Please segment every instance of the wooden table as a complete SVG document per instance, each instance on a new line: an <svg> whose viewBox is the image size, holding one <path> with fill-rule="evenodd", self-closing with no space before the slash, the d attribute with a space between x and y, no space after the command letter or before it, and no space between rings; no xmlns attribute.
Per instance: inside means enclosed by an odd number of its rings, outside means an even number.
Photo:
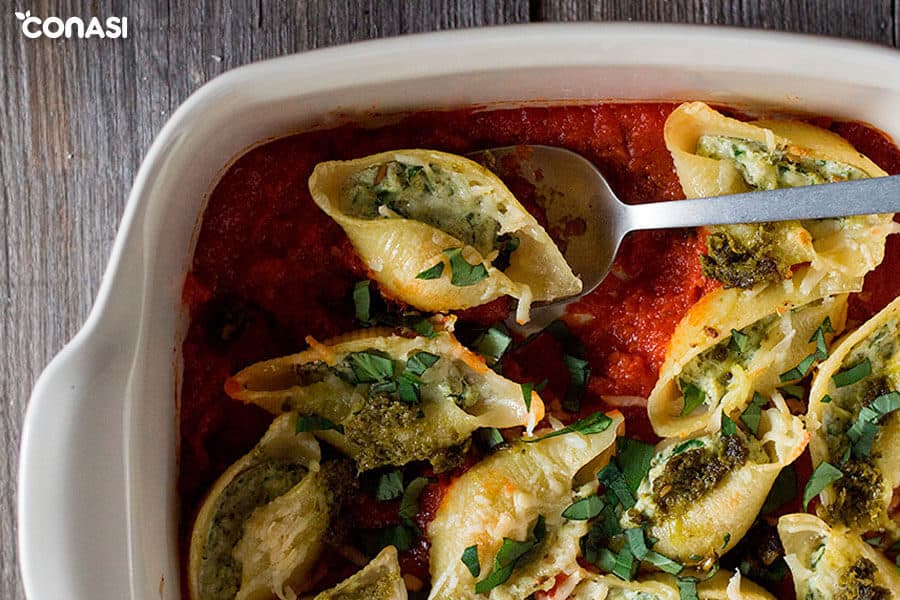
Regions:
<svg viewBox="0 0 900 600"><path fill-rule="evenodd" d="M8 450L0 462L0 599L24 598L16 557L15 498L19 436L29 393L38 374L85 320L99 285L131 182L145 151L172 111L207 80L238 65L284 54L360 40L424 31L535 21L615 20L722 24L815 33L859 39L896 47L900 38L900 4L895 0L517 0L314 1L219 0L149 1L74 0L70 2L9 2L0 31L0 200L0 218L3 223L0 347L3 372L0 415L0 445ZM128 16L129 36L126 40L26 39L12 12L30 8L36 16Z"/></svg>

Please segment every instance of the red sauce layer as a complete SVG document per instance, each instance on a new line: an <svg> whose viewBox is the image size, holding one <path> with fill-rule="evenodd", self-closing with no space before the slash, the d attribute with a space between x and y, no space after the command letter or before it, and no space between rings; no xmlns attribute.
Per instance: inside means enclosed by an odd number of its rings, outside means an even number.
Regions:
<svg viewBox="0 0 900 600"><path fill-rule="evenodd" d="M644 103L419 113L390 126L370 130L354 125L288 137L258 147L245 154L225 173L209 200L183 297L192 319L183 347L184 370L180 417L181 449L179 488L182 500L182 539L186 539L201 497L220 473L256 443L272 419L265 411L230 399L222 390L225 378L251 363L304 349L308 334L322 340L354 328L351 289L366 273L342 230L312 203L306 181L319 161L353 158L390 149L425 147L460 153L487 147L526 143L562 146L578 152L597 165L623 200L634 203L683 198L661 130L675 104ZM646 396L654 384L669 338L680 318L713 285L702 276L697 258L703 246L694 230L639 232L624 241L612 273L596 290L572 307L565 320L585 345L593 373L582 410L584 414L609 407L600 396ZM517 381L549 381L542 395L552 408L565 396L568 379L558 342L547 334L504 360L504 375ZM851 318L864 319L899 294L895 275L900 267L900 236L891 237L884 265L867 277L865 291L852 299ZM900 151L882 134L864 125L820 120L816 123L833 129L892 174L900 173ZM506 299L460 314L461 321L489 324L504 319L510 309ZM654 441L642 404L620 408L626 414L628 435ZM427 576L427 546L422 539L401 559L405 573ZM422 499L421 528L436 508L443 488L440 483L427 487ZM378 522L391 523L395 518L361 496L356 506ZM330 570L345 575L346 567Z"/></svg>

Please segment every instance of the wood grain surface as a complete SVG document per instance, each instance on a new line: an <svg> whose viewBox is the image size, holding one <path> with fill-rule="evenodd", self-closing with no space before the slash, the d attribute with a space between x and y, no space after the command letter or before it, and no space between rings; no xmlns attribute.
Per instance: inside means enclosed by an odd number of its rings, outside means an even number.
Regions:
<svg viewBox="0 0 900 600"><path fill-rule="evenodd" d="M24 598L16 556L15 498L19 436L30 390L38 374L86 319L108 257L130 184L145 151L172 111L207 80L238 65L280 55L354 41L424 31L534 21L619 20L719 24L816 33L860 39L897 47L899 35L898 0L593 0L475 0L353 1L186 0L117 2L106 0L59 2L6 0L0 21L0 214L3 223L0 262L2 317L0 321L0 396L0 444L6 450L0 462L0 599ZM29 9L38 16L128 16L130 34L127 40L26 39L12 12Z"/></svg>

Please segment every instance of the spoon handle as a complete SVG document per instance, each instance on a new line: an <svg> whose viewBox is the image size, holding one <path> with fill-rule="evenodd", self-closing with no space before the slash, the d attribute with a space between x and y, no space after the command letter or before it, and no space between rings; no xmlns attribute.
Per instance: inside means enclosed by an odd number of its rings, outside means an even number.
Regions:
<svg viewBox="0 0 900 600"><path fill-rule="evenodd" d="M839 217L853 215L900 212L900 175L855 181L737 194L725 196L635 205L628 205L626 211L628 230L659 229L708 225L763 222Z"/></svg>

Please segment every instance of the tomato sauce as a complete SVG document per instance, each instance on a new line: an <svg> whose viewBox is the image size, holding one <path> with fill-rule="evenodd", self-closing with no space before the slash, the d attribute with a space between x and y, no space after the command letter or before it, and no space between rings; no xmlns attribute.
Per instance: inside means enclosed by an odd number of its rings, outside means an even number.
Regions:
<svg viewBox="0 0 900 600"><path fill-rule="evenodd" d="M526 143L562 146L578 152L596 164L625 202L636 203L684 198L661 132L674 103L641 103L416 113L395 124L373 129L352 125L287 137L254 148L238 159L225 173L209 199L183 296L192 318L183 346L184 368L180 413L181 448L179 486L182 503L182 539L185 543L202 495L223 471L257 442L273 418L262 410L231 399L222 391L226 377L255 362L303 350L306 336L324 339L356 328L351 293L354 283L366 278L366 271L342 230L313 203L306 184L314 165L325 160L348 159L391 149L425 147L460 153L487 147ZM634 233L625 240L609 277L597 289L570 308L565 319L572 333L584 344L592 375L582 405L582 414L623 405L615 398L649 395L671 334L682 316L714 284L703 277L697 257L704 243L693 229ZM504 375L516 381L548 382L541 395L555 413L566 393L569 379L558 339L544 335L504 358ZM895 275L900 267L900 236L891 236L884 265L867 277L865 290L851 302L851 318L865 319L899 293ZM884 135L862 124L819 121L849 140L890 173L900 173L900 152ZM459 314L461 324L488 325L505 319L511 307L505 298ZM629 436L655 441L642 404L631 399L622 407ZM417 525L424 528L436 509L444 489L457 473L450 473L424 489ZM396 506L381 506L361 496L353 501L361 522L396 523ZM404 572L427 579L428 546L421 537L401 558ZM318 568L319 578L352 573L353 567L336 559L333 569ZM540 209L525 195L522 202L541 219Z"/></svg>

